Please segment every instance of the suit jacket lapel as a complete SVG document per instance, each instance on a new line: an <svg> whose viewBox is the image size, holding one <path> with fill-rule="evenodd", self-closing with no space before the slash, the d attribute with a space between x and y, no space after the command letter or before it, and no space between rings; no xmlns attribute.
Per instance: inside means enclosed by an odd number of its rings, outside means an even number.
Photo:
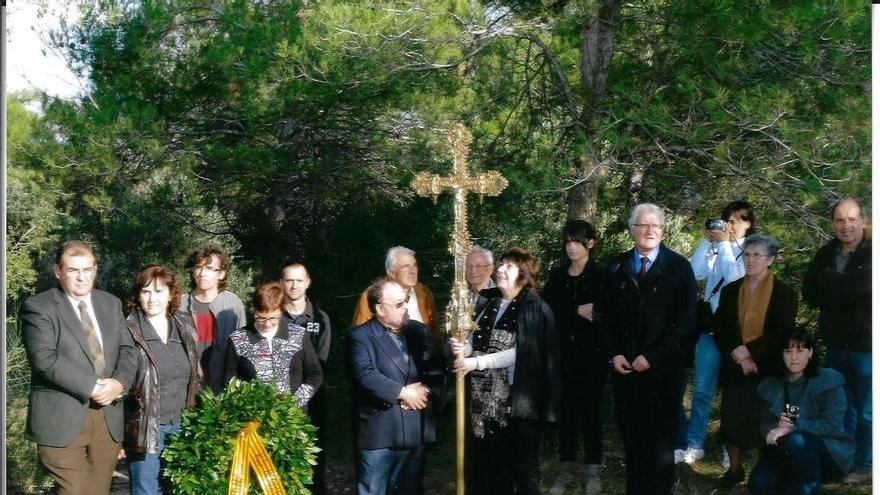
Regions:
<svg viewBox="0 0 880 495"><path fill-rule="evenodd" d="M381 348L402 373L405 378L408 374L408 363L403 353L384 327L378 320L374 320L372 324L373 339L377 342L379 348Z"/></svg>
<svg viewBox="0 0 880 495"><path fill-rule="evenodd" d="M80 319L64 292L56 288L55 297L55 301L59 315L68 328L69 333L73 336L83 350L87 358L94 368L94 360Z"/></svg>

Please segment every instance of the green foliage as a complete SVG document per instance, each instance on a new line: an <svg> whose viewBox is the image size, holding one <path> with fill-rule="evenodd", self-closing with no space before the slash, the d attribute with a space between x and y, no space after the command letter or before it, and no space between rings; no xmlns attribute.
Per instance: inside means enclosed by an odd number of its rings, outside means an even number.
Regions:
<svg viewBox="0 0 880 495"><path fill-rule="evenodd" d="M38 460L37 445L25 436L27 409L27 400L26 393L10 391L7 397L6 408L7 412L6 447L6 471L8 478L6 482L6 490L13 494L37 494L46 493L54 484L54 480Z"/></svg>
<svg viewBox="0 0 880 495"><path fill-rule="evenodd" d="M200 403L194 408L183 411L182 431L173 437L163 452L163 457L167 462L166 474L172 482L176 494L214 494L227 493L228 476L238 432L250 421L258 421L261 425L259 432L288 494L307 494L311 492L304 486L310 483L318 449L315 445L316 428L309 423L308 417L298 406L297 398L290 394L279 394L272 388L257 381L245 382L234 379L222 393L216 395L207 389L200 396ZM261 493L255 478L252 474L248 493Z"/></svg>

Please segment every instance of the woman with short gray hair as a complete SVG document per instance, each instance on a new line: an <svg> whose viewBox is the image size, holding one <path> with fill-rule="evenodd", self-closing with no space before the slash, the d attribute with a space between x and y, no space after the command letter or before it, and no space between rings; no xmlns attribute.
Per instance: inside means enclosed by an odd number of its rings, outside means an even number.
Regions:
<svg viewBox="0 0 880 495"><path fill-rule="evenodd" d="M745 479L741 456L744 449L761 448L764 444L759 428L762 401L757 394L757 386L763 378L780 372L778 357L781 353L785 338L795 326L797 310L797 295L792 289L776 278L769 268L777 258L779 247L775 237L762 235L749 235L743 244L743 258L745 266L745 276L723 288L715 317L718 326L715 335L722 358L719 380L722 392L720 440L729 447L730 467L718 483L721 488L731 488Z"/></svg>

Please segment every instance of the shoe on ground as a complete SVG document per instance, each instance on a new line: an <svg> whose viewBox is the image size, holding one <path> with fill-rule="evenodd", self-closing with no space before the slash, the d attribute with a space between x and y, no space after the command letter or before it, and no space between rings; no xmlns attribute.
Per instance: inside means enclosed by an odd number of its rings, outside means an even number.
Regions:
<svg viewBox="0 0 880 495"><path fill-rule="evenodd" d="M584 475L584 495L600 495L602 490L601 474L602 468L602 464L589 464L585 466Z"/></svg>
<svg viewBox="0 0 880 495"><path fill-rule="evenodd" d="M724 469L729 469L730 467L730 460L728 452L726 448L727 447L722 447L722 456L721 467Z"/></svg>
<svg viewBox="0 0 880 495"><path fill-rule="evenodd" d="M872 483L872 472L871 467L861 467L856 469L850 473L844 478L843 482L847 484L854 485L864 485Z"/></svg>
<svg viewBox="0 0 880 495"><path fill-rule="evenodd" d="M728 469L723 476L718 480L717 485L718 488L726 489L730 489L734 487L745 480L744 470L741 469L739 472L734 472Z"/></svg>
<svg viewBox="0 0 880 495"><path fill-rule="evenodd" d="M699 449L691 447L688 447L685 451L683 457L683 462L689 464L693 464L699 461L705 457L705 452L703 449Z"/></svg>
<svg viewBox="0 0 880 495"><path fill-rule="evenodd" d="M681 449L675 449L674 452L674 462L675 464L679 464L684 461L684 458L685 450Z"/></svg>

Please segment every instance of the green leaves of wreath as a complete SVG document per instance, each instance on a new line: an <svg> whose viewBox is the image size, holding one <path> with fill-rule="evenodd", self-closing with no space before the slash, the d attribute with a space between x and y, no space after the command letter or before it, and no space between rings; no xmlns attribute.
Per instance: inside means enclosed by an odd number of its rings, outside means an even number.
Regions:
<svg viewBox="0 0 880 495"><path fill-rule="evenodd" d="M310 424L307 416L298 406L297 400L293 395L277 393L274 389L257 381L245 382L233 379L223 392L215 395L208 389L199 395L200 402L196 407L183 411L181 432L173 436L163 452L163 457L167 464L165 472L171 481L173 494L200 495L227 494L228 477L237 434L248 421L255 420L261 423L259 432L276 467L287 494L310 494L305 485L310 483L318 449L315 444L316 428ZM261 489L252 475L248 494L259 494Z"/></svg>

